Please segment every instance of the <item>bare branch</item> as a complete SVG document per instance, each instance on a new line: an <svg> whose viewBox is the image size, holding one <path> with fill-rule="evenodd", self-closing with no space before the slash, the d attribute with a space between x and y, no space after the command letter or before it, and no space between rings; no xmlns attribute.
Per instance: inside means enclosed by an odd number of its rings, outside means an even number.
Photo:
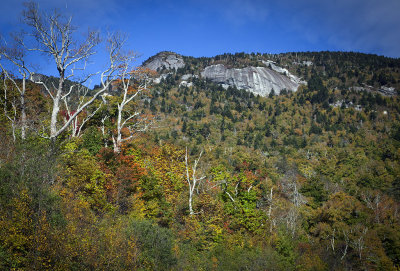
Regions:
<svg viewBox="0 0 400 271"><path fill-rule="evenodd" d="M203 151L203 149L200 153L199 156L195 161L193 166L192 167L192 178L190 178L189 171L188 159L188 155L187 146L186 148L185 156L186 176L186 180L188 184L189 188L189 201L188 199L189 207L189 211L190 215L194 215L195 214L193 210L192 204L194 192L195 189L198 184L198 182L205 178L207 177L205 176L198 178L196 177L196 173L197 167L202 155Z"/></svg>
<svg viewBox="0 0 400 271"><path fill-rule="evenodd" d="M100 95L104 92L105 92L108 87L108 85L104 88L99 91L90 99L80 107L77 109L75 113L71 115L69 120L60 128L59 128L53 136L54 137L58 137L61 133L65 131L71 123L84 109L95 101L99 95Z"/></svg>
<svg viewBox="0 0 400 271"><path fill-rule="evenodd" d="M96 114L103 104L104 103L100 103L100 105L90 114L83 119L81 124L78 129L76 136L79 137L83 126L85 125L88 120L89 120Z"/></svg>
<svg viewBox="0 0 400 271"><path fill-rule="evenodd" d="M41 80L36 81L33 79L33 75L31 75L30 80L35 83L38 84L42 85L44 87L46 91L52 99L53 100L55 100L55 98L50 90L44 82L40 81Z"/></svg>

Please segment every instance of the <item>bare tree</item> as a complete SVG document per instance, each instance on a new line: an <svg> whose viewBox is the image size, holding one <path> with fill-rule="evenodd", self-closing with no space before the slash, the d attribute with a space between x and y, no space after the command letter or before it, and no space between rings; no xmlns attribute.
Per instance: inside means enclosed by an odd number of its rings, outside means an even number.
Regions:
<svg viewBox="0 0 400 271"><path fill-rule="evenodd" d="M150 116L144 116L139 112L138 107L133 105L133 101L142 94L147 91L153 75L155 75L155 71L140 67L133 70L131 64L136 57L135 53L127 53L123 58L121 66L119 78L113 82L114 86L122 90L122 100L118 102L116 135L112 137L115 152L119 152L122 143L133 138L137 132L142 132L147 130L150 126L153 120ZM127 130L128 135L123 135L123 129Z"/></svg>
<svg viewBox="0 0 400 271"><path fill-rule="evenodd" d="M344 247L341 252L342 252L341 260L343 260L347 254L349 245L350 243L349 235L352 233L351 230L352 229L348 230L343 229L342 231L343 235L344 243Z"/></svg>
<svg viewBox="0 0 400 271"><path fill-rule="evenodd" d="M365 238L368 231L368 227L362 226L360 226L360 227L356 229L358 234L354 239L352 242L353 247L355 248L358 253L359 258L361 261L362 257L362 253L366 246L365 243Z"/></svg>
<svg viewBox="0 0 400 271"><path fill-rule="evenodd" d="M189 201L188 199L189 207L189 211L190 215L194 215L196 213L194 213L192 205L194 192L196 187L199 183L202 180L206 178L206 176L199 177L201 178L196 177L196 173L197 167L203 153L203 151L200 152L198 159L195 159L195 161L192 167L192 174L191 178L189 172L188 151L186 146L185 160L186 170L186 175L187 181L189 188Z"/></svg>
<svg viewBox="0 0 400 271"><path fill-rule="evenodd" d="M12 132L13 140L15 143L16 139L17 117L17 103L15 97L15 96L9 94L9 86L8 81L9 81L6 75L5 74L6 72L3 68L2 73L3 87L3 93L0 97L0 101L2 104L5 117L10 121Z"/></svg>
<svg viewBox="0 0 400 271"><path fill-rule="evenodd" d="M369 190L361 193L361 197L366 204L369 209L373 210L375 217L375 222L379 224L380 222L381 224L381 218L382 214L389 206L385 204L382 203L384 203L384 199L382 194L378 191L369 191Z"/></svg>
<svg viewBox="0 0 400 271"><path fill-rule="evenodd" d="M293 238L295 234L298 227L297 227L299 223L301 218L300 211L300 207L307 202L306 198L299 192L301 187L297 180L298 172L296 167L292 166L292 167L286 170L285 174L279 183L281 192L291 203L285 211L285 213L282 217L286 223L286 227L291 233Z"/></svg>
<svg viewBox="0 0 400 271"><path fill-rule="evenodd" d="M274 224L274 218L272 216L272 211L274 202L273 199L273 186L271 181L271 184L270 193L271 194L267 195L267 201L269 205L268 209L268 213L267 214L270 221L270 233L272 233L272 231Z"/></svg>
<svg viewBox="0 0 400 271"><path fill-rule="evenodd" d="M71 137L78 137L81 135L82 129L87 122L97 113L103 104L103 102L100 102L91 113L88 111L88 107L86 107L85 112L87 114L82 114L80 115L85 115L81 119L77 116L71 123ZM82 86L77 86L77 89L78 108L82 106L87 100L87 95L89 91L88 87ZM71 111L70 107L66 98L62 101L64 101L64 105L66 112L65 110L64 123L66 123L71 117L76 112L72 111Z"/></svg>
<svg viewBox="0 0 400 271"><path fill-rule="evenodd" d="M101 129L103 138L104 146L106 149L108 146L106 133L105 124L106 121L109 117L109 115L106 115L102 117L101 122L102 124Z"/></svg>
<svg viewBox="0 0 400 271"><path fill-rule="evenodd" d="M29 51L39 52L52 58L56 65L58 73L58 83L51 85L39 79L35 80L35 76L31 74L30 78L37 83L42 85L52 100L52 105L50 123L50 131L46 138L55 139L69 127L76 120L77 116L98 98L103 93L107 90L114 77L118 70L121 59L121 49L124 42L120 40L114 35L110 35L107 40L108 44L108 48L109 66L102 72L84 74L89 58L96 53L95 48L100 42L99 33L96 31L89 31L85 39L81 41L74 36L76 29L72 24L72 17L66 18L62 16L56 11L51 15L40 12L36 3L30 2L26 4L26 8L23 13L24 22L29 26L32 31L28 35L34 38L38 46L29 46L22 38L20 42ZM78 88L87 83L90 78L100 73L101 81L101 88L94 92L90 98L78 103L72 111L72 104L68 104L73 93L79 92ZM65 122L61 125L58 124L60 111L64 102L67 111L73 112ZM64 84L68 80L74 80L78 83L72 85L67 89ZM78 80L78 74L82 76Z"/></svg>
<svg viewBox="0 0 400 271"><path fill-rule="evenodd" d="M333 233L329 234L330 239L330 243L332 251L335 252L335 241L336 235L335 237L336 232L336 228L333 228L332 232Z"/></svg>
<svg viewBox="0 0 400 271"><path fill-rule="evenodd" d="M27 125L26 104L25 100L26 90L26 80L30 77L30 72L25 62L25 58L26 52L23 47L19 46L19 43L15 43L12 47L3 46L0 48L0 67L4 76L4 104L11 103L14 110L12 124L14 140L15 142L15 136L17 108L18 108L20 112L21 134L21 138L25 140L26 134ZM19 74L22 78L22 84L18 84L14 77L10 73L4 66L1 61L2 60L8 60L15 67ZM10 85L5 81L9 81L18 92L19 94L19 102L18 107L15 101L11 101L7 99L7 91ZM17 41L19 40L18 36L14 36L14 40ZM7 118L11 120L10 116L6 114Z"/></svg>
<svg viewBox="0 0 400 271"><path fill-rule="evenodd" d="M296 208L306 203L307 202L305 197L300 193L300 185L297 181L297 174L298 174L296 169L289 169L285 174L283 178L281 179L280 184L283 192L295 206Z"/></svg>

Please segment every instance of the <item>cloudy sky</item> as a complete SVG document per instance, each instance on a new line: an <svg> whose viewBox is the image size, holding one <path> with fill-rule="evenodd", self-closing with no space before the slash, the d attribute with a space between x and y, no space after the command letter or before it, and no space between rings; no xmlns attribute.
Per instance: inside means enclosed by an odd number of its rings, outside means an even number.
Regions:
<svg viewBox="0 0 400 271"><path fill-rule="evenodd" d="M400 57L400 0L282 0L276 1L264 0L132 0L38 0L40 8L49 11L56 8L61 12L73 16L73 21L83 33L88 27L98 29L102 32L120 30L129 34L128 48L141 54L140 63L152 55L164 50L173 51L185 55L198 56L212 56L228 52L250 52L273 53L300 51L319 51L323 50L342 51L353 51L383 55L393 57ZM23 8L23 0L1 0L3 3L0 12L0 30L3 35L20 27L20 15Z"/></svg>

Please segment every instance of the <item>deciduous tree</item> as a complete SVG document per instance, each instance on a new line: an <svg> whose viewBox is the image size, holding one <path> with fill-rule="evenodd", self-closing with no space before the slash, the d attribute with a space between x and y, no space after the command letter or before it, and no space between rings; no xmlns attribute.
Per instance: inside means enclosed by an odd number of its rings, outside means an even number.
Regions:
<svg viewBox="0 0 400 271"><path fill-rule="evenodd" d="M133 138L137 132L141 132L147 130L153 119L151 116L145 116L141 114L137 106L133 105L134 100L136 99L147 90L150 83L150 77L156 73L149 69L140 67L135 69L132 69L131 63L137 55L131 53L123 56L119 78L113 82L114 86L122 90L122 100L118 102L116 135L113 138L114 151L119 152L122 143ZM125 137L123 132L124 128L128 132Z"/></svg>
<svg viewBox="0 0 400 271"><path fill-rule="evenodd" d="M48 135L46 128L44 136L51 139L55 139L71 125L73 124L79 114L81 113L102 94L107 91L118 70L121 59L121 49L125 41L120 39L117 35L111 34L107 39L107 45L109 61L108 67L101 72L85 74L89 58L96 53L95 49L100 43L99 31L89 31L84 40L77 39L75 35L76 29L72 23L72 17L67 18L61 15L56 11L52 14L47 14L39 10L38 4L30 2L26 4L26 8L23 13L23 20L29 28L31 32L19 40L20 44L30 52L37 52L53 59L55 65L58 73L57 84L49 84L33 73L30 73L30 79L43 86L52 101L51 114ZM90 98L82 99L89 92L88 88L83 87L91 78L100 73L101 81L101 87L92 94ZM64 102L65 110L71 113L62 125L58 124L60 111ZM79 101L72 110L73 103L71 97L74 95L78 96ZM67 90L66 85L66 80L75 80L76 83L72 84ZM31 36L38 46L32 46L33 42L28 39L26 39Z"/></svg>
<svg viewBox="0 0 400 271"><path fill-rule="evenodd" d="M195 161L192 167L192 169L190 170L188 159L188 151L186 146L185 160L186 170L186 180L188 184L189 188L189 202L188 200L189 207L189 211L190 215L194 215L193 207L192 205L194 192L196 187L199 183L201 180L205 179L206 175L199 178L196 175L196 173L197 167L203 153L203 151L200 152L198 159L195 159ZM189 171L191 171L192 176L191 177Z"/></svg>
<svg viewBox="0 0 400 271"><path fill-rule="evenodd" d="M26 105L25 99L26 93L26 81L29 77L31 73L27 66L25 62L26 50L18 43L19 39L19 36L14 36L14 41L16 41L12 47L8 47L4 46L0 47L0 66L3 76L3 87L4 93L3 100L4 108L6 116L11 122L13 132L14 142L15 140L15 133L17 118L16 119L17 111L17 107L18 107L20 115L21 139L25 139L26 135L27 124ZM7 60L15 67L19 74L22 78L22 84L17 83L16 79L14 77L5 67L2 63L1 60ZM10 88L12 87L17 90L19 94L19 103L17 104L15 100L10 100ZM7 112L7 104L11 105L13 113L11 117Z"/></svg>

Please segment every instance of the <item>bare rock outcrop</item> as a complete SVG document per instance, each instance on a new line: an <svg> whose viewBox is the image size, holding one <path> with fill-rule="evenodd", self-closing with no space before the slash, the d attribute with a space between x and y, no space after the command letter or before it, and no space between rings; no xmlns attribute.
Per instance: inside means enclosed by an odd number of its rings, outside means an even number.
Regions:
<svg viewBox="0 0 400 271"><path fill-rule="evenodd" d="M184 61L181 55L171 52L162 52L158 54L149 59L145 62L143 64L144 67L147 68L158 71L159 70L164 69L171 70L175 69L176 70L179 68L184 67L185 65Z"/></svg>
<svg viewBox="0 0 400 271"><path fill-rule="evenodd" d="M304 81L292 74L286 69L279 67L273 61L263 62L267 67L257 67L251 66L243 68L228 68L223 64L218 64L205 67L200 74L203 79L208 79L216 83L221 84L225 89L230 86L245 90L261 96L267 96L273 90L277 95L284 89L291 91L296 91L300 84L307 84ZM179 68L185 67L185 62L182 56L173 52L161 52L144 62L143 67L149 68L161 72L160 77L154 80L154 83L160 83L162 78L165 78ZM190 82L191 76L198 77L198 75L184 74L181 78L182 81L180 85L189 87L193 85Z"/></svg>
<svg viewBox="0 0 400 271"><path fill-rule="evenodd" d="M239 89L243 89L262 96L266 96L270 93L272 89L278 94L284 89L292 91L296 91L300 84L287 76L271 69L264 67L248 67L240 69L235 68L229 69L222 64L207 66L200 75L205 78L209 79L214 82L221 84L226 88L230 86L233 86Z"/></svg>

